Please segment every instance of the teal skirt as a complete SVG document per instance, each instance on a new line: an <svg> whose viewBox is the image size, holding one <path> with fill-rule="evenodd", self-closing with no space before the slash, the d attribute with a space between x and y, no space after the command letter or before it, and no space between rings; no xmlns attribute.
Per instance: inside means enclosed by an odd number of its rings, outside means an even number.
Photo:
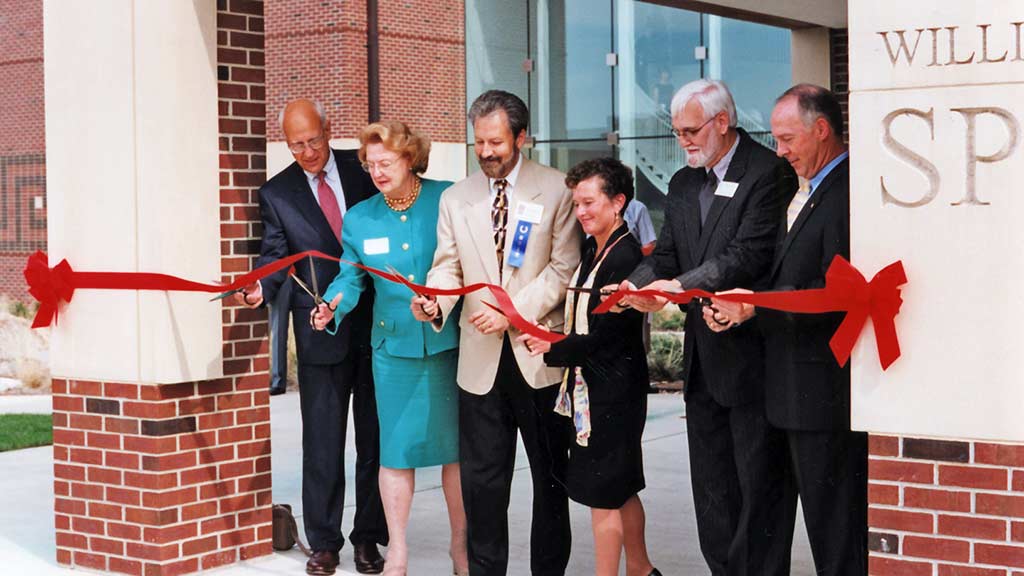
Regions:
<svg viewBox="0 0 1024 576"><path fill-rule="evenodd" d="M380 435L380 464L388 468L405 469L441 465L458 461L458 396L456 379L458 354L457 349L442 352L423 358L403 358L389 355L382 345L373 352L373 368Z"/></svg>

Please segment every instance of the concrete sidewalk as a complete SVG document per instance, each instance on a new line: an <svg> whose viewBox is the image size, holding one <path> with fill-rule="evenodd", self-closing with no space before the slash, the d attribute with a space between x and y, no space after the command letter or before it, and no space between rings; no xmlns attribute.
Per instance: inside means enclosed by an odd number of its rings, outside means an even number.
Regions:
<svg viewBox="0 0 1024 576"><path fill-rule="evenodd" d="M679 395L651 395L648 420L644 436L644 448L647 489L640 494L647 512L647 541L652 560L666 576L708 575L698 546L690 485L682 401ZM0 531L0 552L4 574L42 576L66 576L83 573L58 566L55 561L51 447L45 447L0 453L0 509L4 510ZM441 576L452 573L448 553L448 526L440 480L440 467L417 471L416 490L408 534L410 545L409 576ZM297 392L272 398L273 501L292 505L301 526L301 441ZM520 445L509 513L511 534L509 575L529 575L529 540L531 483L525 455ZM304 575L304 556L296 549L208 572L222 576L267 575ZM588 509L572 504L573 552L567 575L593 574L593 548ZM814 572L803 524L799 521L796 530L792 575L810 575ZM348 481L346 502L352 502L354 449L349 449L346 461ZM355 575L349 545L342 550L341 576ZM343 524L346 536L350 530L354 508L346 507ZM0 396L0 412L37 410L4 410L4 404L31 403ZM33 400L36 404L49 405L49 397L45 401Z"/></svg>

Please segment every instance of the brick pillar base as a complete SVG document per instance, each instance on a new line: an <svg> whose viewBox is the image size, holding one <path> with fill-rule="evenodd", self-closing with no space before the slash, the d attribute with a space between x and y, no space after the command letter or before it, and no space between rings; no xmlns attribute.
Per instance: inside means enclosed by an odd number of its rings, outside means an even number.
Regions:
<svg viewBox="0 0 1024 576"><path fill-rule="evenodd" d="M211 568L271 552L271 498L269 398L264 377L251 377L169 385L145 385L57 380L53 381L56 537L59 563L120 573L162 576Z"/></svg>
<svg viewBox="0 0 1024 576"><path fill-rule="evenodd" d="M1024 445L948 440L871 436L869 470L869 526L870 574L880 576L1024 576Z"/></svg>

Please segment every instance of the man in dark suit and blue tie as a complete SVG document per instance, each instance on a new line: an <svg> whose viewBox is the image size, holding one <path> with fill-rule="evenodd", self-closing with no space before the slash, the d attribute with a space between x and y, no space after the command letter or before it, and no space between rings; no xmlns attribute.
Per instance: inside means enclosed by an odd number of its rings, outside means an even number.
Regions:
<svg viewBox="0 0 1024 576"><path fill-rule="evenodd" d="M787 536L791 540L797 498L799 494L817 574L827 576L863 576L867 574L867 434L850 430L850 366L838 366L828 344L845 314L795 314L714 300L718 314L705 308L705 318L712 330L722 331L755 315L765 340L767 415L771 424L786 433L790 471L787 515L791 518ZM772 132L778 143L778 155L786 159L805 181L791 201L785 216L780 215L778 243L767 286L771 290L799 290L824 288L826 271L837 254L849 260L849 156L843 140L843 115L836 96L821 86L802 84L787 90L777 101L771 120Z"/></svg>
<svg viewBox="0 0 1024 576"><path fill-rule="evenodd" d="M764 406L764 374L761 336L751 324L719 335L710 331L702 319L700 304L691 302L686 309L683 374L691 477L700 547L713 576L789 574L789 554L782 543L783 437L767 423ZM671 179L665 206L665 220L654 250L621 285L674 292L686 289L721 290L738 286L753 287L766 276L771 264L780 215L796 187L796 177L788 165L738 127L734 99L721 81L698 80L681 87L671 102L673 131L687 154L687 165ZM628 297L624 303L646 312L658 311L667 303L664 298Z"/></svg>
<svg viewBox="0 0 1024 576"><path fill-rule="evenodd" d="M387 544L388 536L378 487L379 435L370 362L369 337L372 293L366 293L353 313L345 317L335 335L311 329L310 315L315 305L312 297L303 290L293 289L290 301L298 360L298 375L303 431L303 481L302 494L305 532L313 553L305 569L311 575L333 574L339 562L338 554L344 542L341 526L345 487L345 442L349 404L352 397L357 454L356 469L356 510L350 539L353 543L355 566L360 573L381 573L384 565L376 544ZM257 267L306 250L317 250L332 256L342 256L340 237L345 210L377 192L360 165L355 152L330 149L330 125L321 104L307 100L295 100L282 111L281 124L289 148L296 161L268 181L259 191L263 235ZM273 300L289 277L283 271L246 288L236 299L251 308ZM312 286L311 265L322 283L337 276L339 263L318 259L295 263L295 273L308 286Z"/></svg>

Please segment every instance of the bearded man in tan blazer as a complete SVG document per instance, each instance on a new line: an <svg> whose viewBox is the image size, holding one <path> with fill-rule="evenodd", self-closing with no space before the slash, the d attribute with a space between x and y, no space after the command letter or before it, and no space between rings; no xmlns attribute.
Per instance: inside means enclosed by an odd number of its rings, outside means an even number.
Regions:
<svg viewBox="0 0 1024 576"><path fill-rule="evenodd" d="M461 314L457 298L413 298L411 309L416 317L442 327L444 322L458 321L461 329L458 373L461 481L468 524L468 549L472 576L505 575L508 569L508 505L516 451L516 429L520 432L529 458L534 490L530 561L532 575L564 575L568 561L571 541L567 500L563 482L572 422L552 412L562 371L545 367L541 356L533 356L515 337L506 317L488 307L484 302L494 303L488 291L479 291L461 298ZM563 323L562 308L568 282L579 261L582 234L575 220L572 199L561 172L525 159L521 153L529 121L527 106L513 94L492 89L477 98L468 112L474 128L475 150L481 170L449 188L441 198L438 226L438 244L427 284L439 288L458 288L480 282L502 285L524 319L558 330Z"/></svg>

